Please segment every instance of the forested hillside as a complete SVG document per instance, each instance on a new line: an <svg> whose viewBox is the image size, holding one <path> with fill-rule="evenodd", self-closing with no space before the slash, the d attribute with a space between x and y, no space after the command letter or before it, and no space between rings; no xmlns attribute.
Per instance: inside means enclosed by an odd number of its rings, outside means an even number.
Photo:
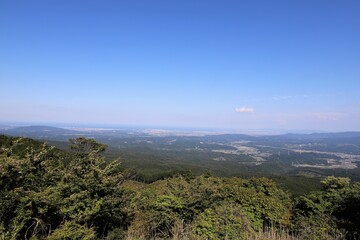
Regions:
<svg viewBox="0 0 360 240"><path fill-rule="evenodd" d="M31 139L0 136L0 239L229 239L358 239L360 235L360 182L352 182L347 178L328 177L322 180L322 189L296 198L268 178L222 178L209 175L193 176L190 172L149 183L138 182L123 169L118 161L107 162L103 156L107 146L92 139L78 138L70 140L70 153Z"/></svg>

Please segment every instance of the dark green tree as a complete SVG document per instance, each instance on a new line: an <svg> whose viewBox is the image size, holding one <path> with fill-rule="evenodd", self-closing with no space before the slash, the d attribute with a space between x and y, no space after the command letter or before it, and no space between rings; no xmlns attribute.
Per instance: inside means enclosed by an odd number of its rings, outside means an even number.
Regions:
<svg viewBox="0 0 360 240"><path fill-rule="evenodd" d="M0 155L0 230L5 239L17 238L44 237L52 233L59 235L71 226L81 226L79 231L86 229L93 229L97 236L106 236L109 231L116 228L126 228L128 220L127 207L127 199L131 196L131 192L125 193L121 186L124 177L117 161L107 163L102 155L107 146L98 143L92 139L80 138L70 140L73 152L69 154L43 144L35 147L28 144L28 140L21 138L11 139L11 144L2 147Z"/></svg>

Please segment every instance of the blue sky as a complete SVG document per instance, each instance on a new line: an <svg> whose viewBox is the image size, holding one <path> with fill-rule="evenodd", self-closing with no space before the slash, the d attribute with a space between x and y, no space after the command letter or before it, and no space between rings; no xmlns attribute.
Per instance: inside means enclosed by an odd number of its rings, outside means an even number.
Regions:
<svg viewBox="0 0 360 240"><path fill-rule="evenodd" d="M159 1L131 1L55 0L33 1L1 0L0 8L0 121L93 124L116 124L245 129L308 129L332 131L360 130L360 1L308 0L296 1L225 1L199 0Z"/></svg>

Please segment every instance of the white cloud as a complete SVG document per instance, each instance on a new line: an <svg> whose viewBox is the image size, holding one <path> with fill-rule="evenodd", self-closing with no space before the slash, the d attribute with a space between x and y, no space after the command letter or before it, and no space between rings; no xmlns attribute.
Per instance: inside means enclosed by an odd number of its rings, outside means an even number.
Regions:
<svg viewBox="0 0 360 240"><path fill-rule="evenodd" d="M243 107L239 108L236 108L235 111L239 113L254 113L255 111L253 108Z"/></svg>

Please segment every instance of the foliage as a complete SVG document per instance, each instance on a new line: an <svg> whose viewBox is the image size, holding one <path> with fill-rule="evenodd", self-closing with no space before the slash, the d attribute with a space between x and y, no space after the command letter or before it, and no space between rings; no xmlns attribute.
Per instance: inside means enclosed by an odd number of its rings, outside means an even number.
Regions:
<svg viewBox="0 0 360 240"><path fill-rule="evenodd" d="M199 238L214 231L214 229L208 229L203 226L212 225L215 221L219 221L220 225L228 221L240 226L242 223L247 230L240 233L245 236L249 232L261 229L263 225L272 224L281 224L285 225L289 223L290 211L290 200L287 194L280 189L269 179L253 179L245 180L236 178L226 179L202 176L190 179L179 176L179 177L158 181L145 187L142 191L141 195L135 200L137 208L134 221L129 230L130 235L140 238L161 237L172 237L174 225L180 220L186 224L190 224L194 223L195 228L194 232ZM225 210L233 213L233 219L227 219L222 216ZM222 226L223 231L230 230L227 226ZM228 205L232 206L225 209L222 207ZM204 233L200 229L207 229ZM211 223L212 219L216 219Z"/></svg>
<svg viewBox="0 0 360 240"><path fill-rule="evenodd" d="M297 197L295 201L273 181L267 178L251 178L247 179L214 177L210 174L195 176L190 172L184 172L180 175L156 181L150 184L127 179L118 161L106 162L103 156L106 146L92 139L80 138L70 140L70 152L64 152L46 144L29 139L0 136L0 239L172 239L333 239L349 239L360 236L360 183L350 184L349 178L327 177L321 181L322 186L321 190Z"/></svg>
<svg viewBox="0 0 360 240"><path fill-rule="evenodd" d="M65 240L69 239L76 240L94 240L96 236L94 230L90 229L85 226L78 224L77 223L73 221L68 221L70 222L66 222L60 226L55 230L51 234L48 238L50 240Z"/></svg>
<svg viewBox="0 0 360 240"><path fill-rule="evenodd" d="M315 237L317 239L331 239L332 236L336 236L343 235L349 237L359 236L359 231L360 227L358 222L360 211L360 200L359 202L360 192L359 183L355 183L354 185L350 185L350 180L347 178L328 176L322 182L322 191L314 192L305 196L299 197L294 208L295 215L294 220L295 225L294 228L298 234L305 238Z"/></svg>
<svg viewBox="0 0 360 240"><path fill-rule="evenodd" d="M350 183L350 179L349 178L345 178L330 176L328 177L327 177L322 181L321 182L323 190L328 191L342 189L348 187Z"/></svg>
<svg viewBox="0 0 360 240"><path fill-rule="evenodd" d="M123 180L123 176L119 169L119 164L115 162L107 163L101 155L106 146L95 142L94 140L82 138L71 140L73 152L72 154L66 154L44 144L37 146L29 145L27 139L14 138L8 146L2 146L0 163L0 220L4 238L28 238L36 236L43 237L48 236L51 231L58 228L63 229L80 225L93 228L98 236L106 235L108 230L121 226L125 227L128 216L126 212L127 197L120 186ZM18 149L23 149L19 154L14 154ZM53 233L61 234L55 231Z"/></svg>
<svg viewBox="0 0 360 240"><path fill-rule="evenodd" d="M224 203L214 208L208 208L197 217L192 224L193 228L193 232L196 239L249 239L254 233L253 229L245 211L238 205L231 203Z"/></svg>

